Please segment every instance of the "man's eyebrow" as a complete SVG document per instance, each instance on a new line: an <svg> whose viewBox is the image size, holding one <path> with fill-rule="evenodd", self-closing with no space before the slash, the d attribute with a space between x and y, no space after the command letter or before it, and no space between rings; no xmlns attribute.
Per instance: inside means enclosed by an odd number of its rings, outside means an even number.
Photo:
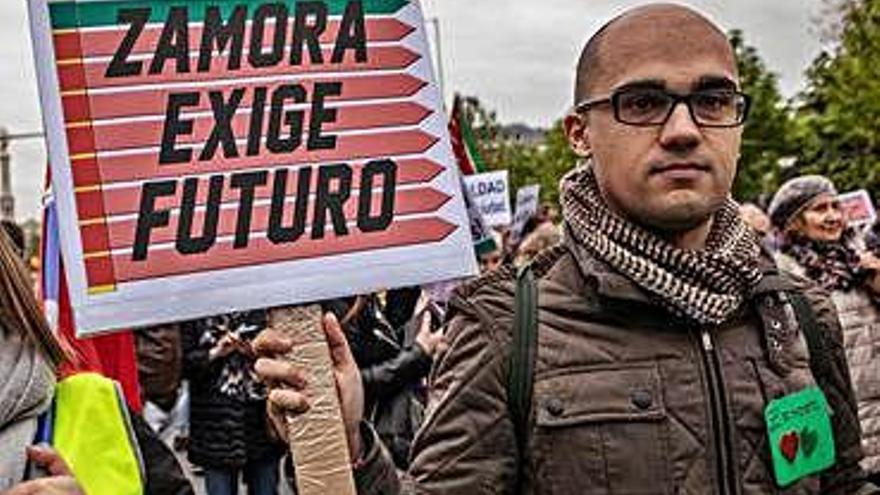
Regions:
<svg viewBox="0 0 880 495"><path fill-rule="evenodd" d="M660 79L640 79L624 83L613 90L618 91L634 89L655 89L666 90L666 82Z"/></svg>
<svg viewBox="0 0 880 495"><path fill-rule="evenodd" d="M702 77L692 85L692 90L695 91L703 90L724 89L735 90L737 89L737 85L735 81L726 76L704 76Z"/></svg>

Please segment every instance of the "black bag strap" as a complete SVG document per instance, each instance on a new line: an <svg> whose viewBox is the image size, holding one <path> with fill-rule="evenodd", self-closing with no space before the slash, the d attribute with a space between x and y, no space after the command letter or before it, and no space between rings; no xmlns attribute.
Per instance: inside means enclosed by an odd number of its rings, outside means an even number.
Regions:
<svg viewBox="0 0 880 495"><path fill-rule="evenodd" d="M827 338L818 323L811 305L804 294L797 290L787 292L800 327L804 335L808 347L810 368L817 381L832 372L831 349L825 343Z"/></svg>
<svg viewBox="0 0 880 495"><path fill-rule="evenodd" d="M526 265L518 271L515 300L515 309L512 344L509 356L509 367L507 385L508 406L515 429L519 461L517 475L519 479L523 470L522 462L525 452L531 406L533 379L537 348L537 319L538 297L537 285L530 265ZM516 486L522 486L519 481Z"/></svg>

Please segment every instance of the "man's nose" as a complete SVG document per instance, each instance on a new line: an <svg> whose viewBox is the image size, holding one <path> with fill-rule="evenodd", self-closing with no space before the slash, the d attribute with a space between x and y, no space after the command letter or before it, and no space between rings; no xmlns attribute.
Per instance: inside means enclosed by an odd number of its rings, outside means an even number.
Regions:
<svg viewBox="0 0 880 495"><path fill-rule="evenodd" d="M700 129L692 117L687 105L683 102L678 102L673 109L671 114L661 130L660 141L661 146L672 151L688 150L697 146L701 137L701 133Z"/></svg>

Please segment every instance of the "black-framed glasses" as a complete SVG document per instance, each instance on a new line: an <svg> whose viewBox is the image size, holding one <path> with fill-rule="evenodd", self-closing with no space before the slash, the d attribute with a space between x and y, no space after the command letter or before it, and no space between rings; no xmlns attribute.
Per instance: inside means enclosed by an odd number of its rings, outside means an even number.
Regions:
<svg viewBox="0 0 880 495"><path fill-rule="evenodd" d="M599 105L608 104L612 106L615 119L624 124L635 126L661 126L665 124L679 103L685 103L694 122L701 127L727 128L740 126L745 122L750 105L750 97L740 91L729 89L714 89L700 90L684 95L674 94L658 88L623 88L612 93L610 97L588 100L580 103L574 108L578 112L585 112Z"/></svg>

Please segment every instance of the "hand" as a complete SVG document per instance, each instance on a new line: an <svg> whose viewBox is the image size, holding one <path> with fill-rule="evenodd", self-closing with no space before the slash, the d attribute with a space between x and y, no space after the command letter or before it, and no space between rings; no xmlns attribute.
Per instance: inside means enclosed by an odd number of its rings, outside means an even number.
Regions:
<svg viewBox="0 0 880 495"><path fill-rule="evenodd" d="M242 354L251 358L255 358L256 354L253 348L251 341L246 340L240 337L239 336L236 345L236 351Z"/></svg>
<svg viewBox="0 0 880 495"><path fill-rule="evenodd" d="M439 331L432 331L431 326L431 315L429 311L425 311L422 315L422 319L419 332L415 338L415 342L423 349L428 356L432 357L445 351L448 347L448 342L443 334Z"/></svg>
<svg viewBox="0 0 880 495"><path fill-rule="evenodd" d="M869 270L880 271L880 258L869 252L865 252L860 255L860 263L859 263L861 267Z"/></svg>
<svg viewBox="0 0 880 495"><path fill-rule="evenodd" d="M876 294L880 294L880 259L871 253L862 253L860 257L860 266L865 269L871 272L867 280L868 288Z"/></svg>
<svg viewBox="0 0 880 495"><path fill-rule="evenodd" d="M64 460L57 451L47 446L28 446L27 455L30 460L39 467L45 469L49 477L21 483L6 492L2 495L85 495L83 490L73 476L71 471Z"/></svg>
<svg viewBox="0 0 880 495"><path fill-rule="evenodd" d="M292 350L293 343L273 329L269 328L261 333L253 342L253 347L259 358L255 365L256 372L269 388L268 405L269 418L281 438L288 439L285 416L294 416L306 412L309 408L308 385L304 371L293 366L281 356ZM361 453L361 441L359 425L363 417L364 402L363 389L360 373L340 325L334 315L328 313L322 321L330 352L336 386L339 397L352 462L358 459Z"/></svg>
<svg viewBox="0 0 880 495"><path fill-rule="evenodd" d="M222 337L220 339L209 352L209 360L213 361L214 360L228 355L235 351L240 349L241 341L237 336L231 333L227 333Z"/></svg>

